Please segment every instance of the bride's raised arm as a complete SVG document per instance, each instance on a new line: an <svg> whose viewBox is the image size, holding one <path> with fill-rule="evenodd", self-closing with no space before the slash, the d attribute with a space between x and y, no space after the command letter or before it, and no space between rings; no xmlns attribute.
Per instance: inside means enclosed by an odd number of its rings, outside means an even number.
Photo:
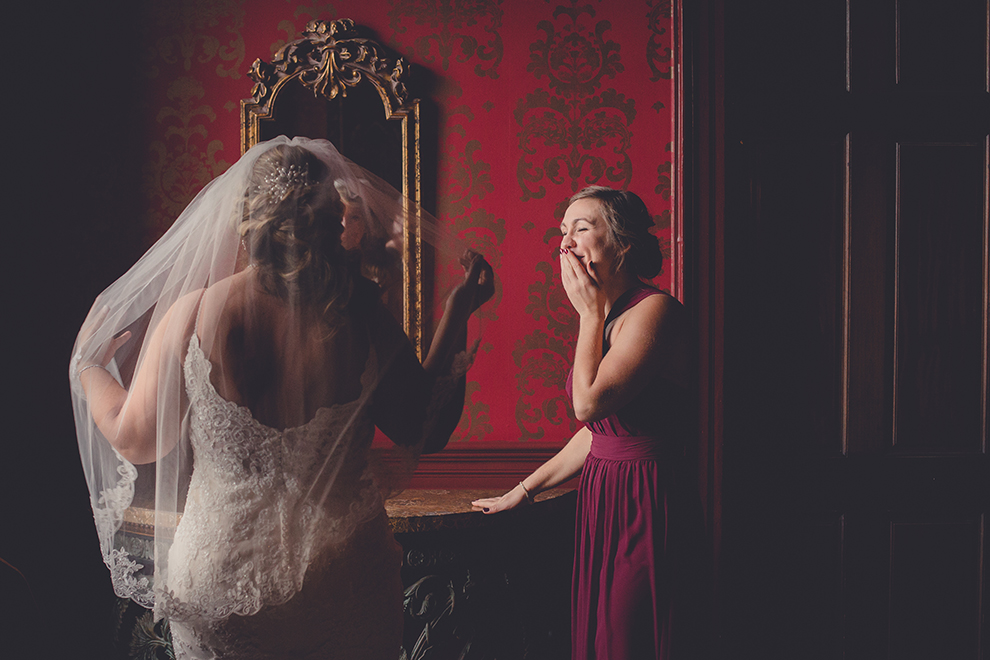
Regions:
<svg viewBox="0 0 990 660"><path fill-rule="evenodd" d="M492 297L494 290L494 276L491 265L480 255L469 250L460 260L465 269L465 279L450 293L427 356L421 365L416 358L412 346L404 338L397 340L402 331L383 307L379 315L382 324L377 341L399 342L402 347L391 361L376 392L374 408L376 425L398 445L413 445L423 441L422 453L432 453L443 449L462 415L464 395L464 371L467 365L457 365L457 354L463 350L468 320L471 314Z"/></svg>

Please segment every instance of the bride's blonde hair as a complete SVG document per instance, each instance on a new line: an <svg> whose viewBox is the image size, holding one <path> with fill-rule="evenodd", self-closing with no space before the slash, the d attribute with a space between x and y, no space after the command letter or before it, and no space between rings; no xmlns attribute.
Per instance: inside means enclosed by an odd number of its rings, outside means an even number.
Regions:
<svg viewBox="0 0 990 660"><path fill-rule="evenodd" d="M257 161L250 177L239 232L249 253L252 264L258 269L260 284L270 294L309 307L317 307L331 326L336 325L350 300L354 284L349 261L340 241L344 207L323 162L306 148L293 145L278 145L265 152Z"/></svg>

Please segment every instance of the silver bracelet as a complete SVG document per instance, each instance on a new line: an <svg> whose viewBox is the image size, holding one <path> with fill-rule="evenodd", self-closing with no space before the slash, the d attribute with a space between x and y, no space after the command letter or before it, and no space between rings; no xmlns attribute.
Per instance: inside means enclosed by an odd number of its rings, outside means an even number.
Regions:
<svg viewBox="0 0 990 660"><path fill-rule="evenodd" d="M527 500L530 504L534 504L534 498L530 491L529 491L521 480L518 485L521 486L524 491Z"/></svg>
<svg viewBox="0 0 990 660"><path fill-rule="evenodd" d="M77 376L81 378L82 373L88 369L96 367L106 370L105 366L98 363L94 363L85 366L78 370Z"/></svg>

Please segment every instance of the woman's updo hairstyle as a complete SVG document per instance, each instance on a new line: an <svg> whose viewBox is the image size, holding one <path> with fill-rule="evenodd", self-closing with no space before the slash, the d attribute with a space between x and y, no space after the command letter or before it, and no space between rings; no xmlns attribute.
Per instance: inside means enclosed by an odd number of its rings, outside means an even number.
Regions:
<svg viewBox="0 0 990 660"><path fill-rule="evenodd" d="M619 256L618 269L625 268L639 277L651 280L661 272L663 259L658 240L649 230L654 226L654 221L645 204L639 196L629 191L617 190L602 186L589 186L572 196L569 201L569 205L581 199L591 199L599 201L601 217L607 222L613 244L621 248L629 248Z"/></svg>
<svg viewBox="0 0 990 660"><path fill-rule="evenodd" d="M343 205L328 175L328 168L315 154L300 146L282 144L271 148L258 158L249 181L239 232L249 253L253 265L257 268L261 285L272 295L304 305L318 305L333 326L340 311L348 304L353 286L347 258L341 244Z"/></svg>

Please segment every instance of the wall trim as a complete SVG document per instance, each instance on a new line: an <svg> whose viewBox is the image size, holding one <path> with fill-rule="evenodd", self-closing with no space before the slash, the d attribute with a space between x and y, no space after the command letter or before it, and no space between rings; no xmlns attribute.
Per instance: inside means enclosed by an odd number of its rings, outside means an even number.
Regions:
<svg viewBox="0 0 990 660"><path fill-rule="evenodd" d="M562 445L543 443L471 442L467 443L451 443L441 452L422 456L411 480L410 487L415 488L503 488L512 487L559 451Z"/></svg>

